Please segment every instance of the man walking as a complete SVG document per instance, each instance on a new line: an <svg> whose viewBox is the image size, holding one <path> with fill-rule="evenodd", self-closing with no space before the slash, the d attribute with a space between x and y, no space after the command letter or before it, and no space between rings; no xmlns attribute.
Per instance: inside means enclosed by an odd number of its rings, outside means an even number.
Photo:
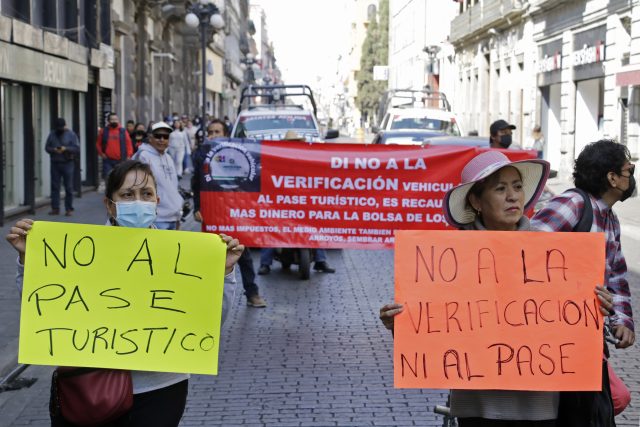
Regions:
<svg viewBox="0 0 640 427"><path fill-rule="evenodd" d="M157 207L157 216L155 225L158 229L171 230L179 229L179 223L182 213L182 209L184 201L178 190L178 179L172 158L167 153L167 149L169 145L169 136L173 129L164 122L158 122L152 125L148 143L143 143L133 157L134 160L138 160L149 165L155 178L157 187L157 193L159 200Z"/></svg>
<svg viewBox="0 0 640 427"><path fill-rule="evenodd" d="M258 286L255 282L255 270L252 257L249 248L245 248L238 261L245 295L248 307L260 308L264 308L267 304L263 297L259 294L259 290ZM194 198L194 218L199 222L203 221L200 212L200 176L204 159L207 154L204 149L199 147L194 153L193 159L194 171L191 181ZM216 138L221 138L225 137L226 133L225 123L218 119L213 119L209 124L207 128L207 137L204 143L206 144Z"/></svg>
<svg viewBox="0 0 640 427"><path fill-rule="evenodd" d="M64 118L57 118L54 123L54 128L49 135L46 142L45 147L46 152L49 153L51 162L50 170L51 178L51 210L48 215L58 215L60 212L60 180L63 179L65 190L65 206L66 216L71 216L73 213L73 181L75 164L74 161L79 154L80 147L77 135L72 131L66 128L66 123Z"/></svg>
<svg viewBox="0 0 640 427"><path fill-rule="evenodd" d="M587 193L589 200L584 199L579 193L568 191L553 198L544 208L537 212L531 222L532 229L543 231L573 231L580 221L589 202L591 206L592 214L591 232L604 232L606 239L606 260L604 284L613 295L614 314L610 316L615 336L620 340L616 347L622 349L630 346L635 342L634 324L632 316L631 299L625 259L621 246L619 221L612 207L619 202L623 202L633 194L636 188L636 182L634 177L635 165L630 162L630 154L626 146L609 140L602 140L586 145L575 162L573 176L577 188Z"/></svg>
<svg viewBox="0 0 640 427"><path fill-rule="evenodd" d="M504 120L500 119L492 123L490 127L490 148L499 148L504 149L511 148L512 149L520 147L511 147L512 144L512 131L516 129L515 125L510 124Z"/></svg>
<svg viewBox="0 0 640 427"><path fill-rule="evenodd" d="M110 113L108 117L108 126L99 131L96 144L98 155L102 158L103 168L103 177L105 180L113 168L120 162L130 158L134 153L132 142L128 132L120 126L118 116L114 113Z"/></svg>

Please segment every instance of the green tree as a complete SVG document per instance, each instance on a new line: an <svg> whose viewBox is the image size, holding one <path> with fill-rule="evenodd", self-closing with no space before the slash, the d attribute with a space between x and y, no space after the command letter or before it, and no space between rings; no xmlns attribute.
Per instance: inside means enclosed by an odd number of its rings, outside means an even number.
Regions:
<svg viewBox="0 0 640 427"><path fill-rule="evenodd" d="M356 78L358 85L357 105L364 118L374 122L378 120L376 114L380 100L387 88L387 81L373 81L373 67L376 65L387 65L388 61L388 34L389 12L388 0L380 0L379 7L378 17L374 16L370 17L370 20L362 47L362 52L360 64L360 69L357 74Z"/></svg>

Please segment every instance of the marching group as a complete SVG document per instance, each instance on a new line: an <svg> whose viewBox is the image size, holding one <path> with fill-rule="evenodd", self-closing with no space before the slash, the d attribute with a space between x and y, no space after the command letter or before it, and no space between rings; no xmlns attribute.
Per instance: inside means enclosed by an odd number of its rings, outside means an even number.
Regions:
<svg viewBox="0 0 640 427"><path fill-rule="evenodd" d="M462 170L461 184L446 192L443 201L444 213L449 224L460 230L486 230L560 232L580 231L603 232L606 237L606 272L602 284L594 289L604 315L608 316L619 348L629 348L635 341L627 268L620 241L620 225L612 206L630 197L635 191L634 165L627 147L614 141L603 140L588 144L576 159L573 175L576 189L556 196L530 220L524 213L536 203L549 175L549 163L541 159L510 161L502 150L509 146L512 125L500 120L492 128L492 148L474 157ZM199 129L200 122L176 117L171 124L164 120L146 126L129 122L126 130L120 126L117 115L110 114L108 127L100 131L96 145L102 159L106 188L104 202L109 225L179 230L183 201L177 189L182 173L192 173L196 220L202 220L199 210L198 156L191 156L207 138L213 139L229 135L228 121L214 119L205 124L206 134ZM498 390L452 390L450 398L452 416L458 417L459 426L614 426L615 399L607 369L608 350L605 343L603 350L603 386L601 392L566 393ZM185 408L188 375L153 372L133 372L133 407L107 425L122 426L177 426ZM235 280L235 264L239 265L248 306L263 307L267 304L258 292L252 260L247 250L236 239L222 235L228 247L223 306L223 321L227 314ZM59 214L59 179L64 178L67 190L68 163L78 151L77 139L67 130L63 119L59 119L45 147L52 158L52 214ZM18 285L21 290L27 235L34 221L22 219L12 227L6 239L18 252ZM382 306L379 317L384 326L393 332L394 318L403 312L403 305L392 303ZM52 426L72 425L56 409L52 395ZM259 274L269 274L270 253L263 253ZM333 272L324 259L316 258L317 271ZM67 215L74 213L70 191L66 191L65 206ZM589 219L585 229L579 230L586 212Z"/></svg>

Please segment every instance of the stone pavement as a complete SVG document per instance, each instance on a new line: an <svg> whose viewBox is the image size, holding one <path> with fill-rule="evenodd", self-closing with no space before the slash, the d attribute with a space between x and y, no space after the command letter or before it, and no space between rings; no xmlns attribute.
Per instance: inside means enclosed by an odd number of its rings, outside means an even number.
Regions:
<svg viewBox="0 0 640 427"><path fill-rule="evenodd" d="M226 426L414 426L441 426L441 419L432 413L433 405L443 403L447 392L440 390L394 390L393 385L391 336L381 325L377 317L380 305L393 300L393 251L331 250L328 261L338 270L336 274L313 273L310 281L300 281L294 274L283 272L277 267L269 276L258 276L258 284L269 305L264 310L247 307L239 284L232 314L224 326L218 377L192 376L188 405L181 425ZM51 367L34 367L27 368L23 376L39 379L31 388L0 393L0 426L48 426L47 404ZM14 285L15 253L5 242L0 247L0 337L0 361L16 357L20 298ZM617 372L632 390L635 403L617 420L620 426L637 427L640 413L640 352L636 346L629 350L615 350L612 362ZM106 221L100 195L92 191L76 202L77 214L71 221L100 224ZM621 207L623 227L634 226L640 200L636 199ZM633 284L640 283L640 263L630 263ZM640 313L640 288L633 291L635 312ZM43 207L34 218L49 220ZM639 241L633 232L628 244ZM11 221L0 231L5 235ZM254 251L254 257L257 266L258 251ZM554 184L558 189L564 184Z"/></svg>

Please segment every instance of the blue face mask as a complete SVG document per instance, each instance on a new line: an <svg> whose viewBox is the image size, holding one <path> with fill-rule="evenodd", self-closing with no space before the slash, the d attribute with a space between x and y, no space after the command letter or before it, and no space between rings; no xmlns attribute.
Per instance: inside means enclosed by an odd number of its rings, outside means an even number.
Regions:
<svg viewBox="0 0 640 427"><path fill-rule="evenodd" d="M117 214L115 219L118 225L126 227L143 228L149 228L156 218L157 202L148 202L135 200L137 201L116 202L116 210Z"/></svg>

